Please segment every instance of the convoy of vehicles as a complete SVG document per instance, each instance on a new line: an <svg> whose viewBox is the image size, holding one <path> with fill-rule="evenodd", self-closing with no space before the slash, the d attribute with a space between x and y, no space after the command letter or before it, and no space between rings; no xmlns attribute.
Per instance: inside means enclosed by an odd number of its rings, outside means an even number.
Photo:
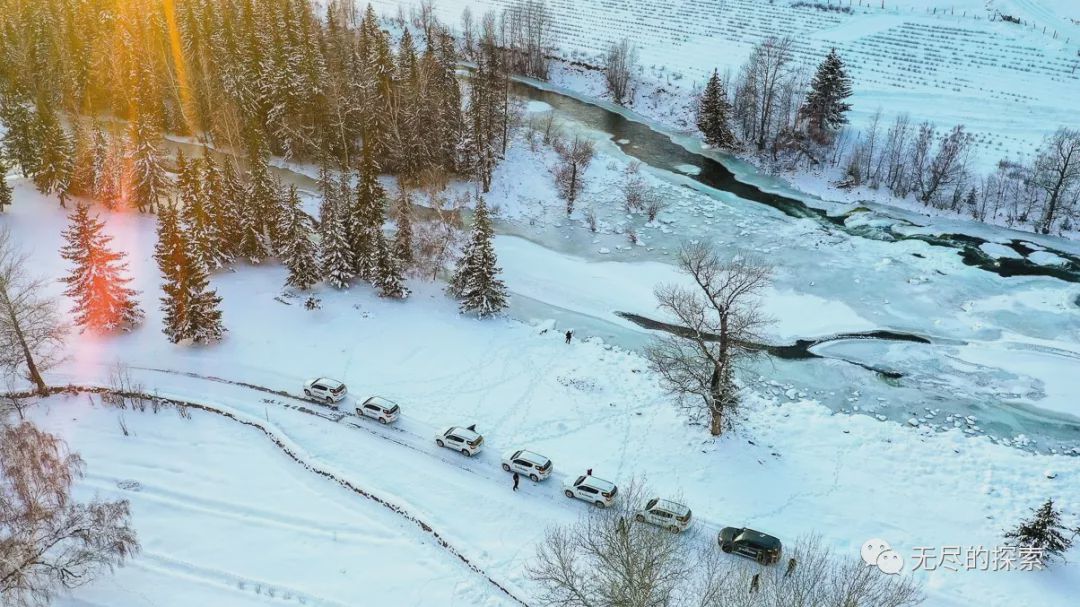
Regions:
<svg viewBox="0 0 1080 607"><path fill-rule="evenodd" d="M749 528L724 527L718 534L717 541L721 551L753 559L764 566L779 562L782 552L782 543L778 538ZM647 500L633 515L636 521L654 525L679 534L688 529L692 520L692 510L681 503L656 497ZM614 505L619 488L612 482L593 476L591 468L586 474L571 478L563 485L563 493L567 498L583 500L599 508L606 508ZM538 483L550 477L554 469L552 459L524 448L503 453L501 464L503 471L518 474ZM478 455L485 439L472 427L450 426L439 430L435 436L435 445L459 452L468 457ZM373 419L382 424L391 424L398 420L401 410L399 405L383 397L371 396L353 408L356 415ZM348 392L344 382L322 377L305 382L303 394L310 399L332 405L341 402Z"/></svg>

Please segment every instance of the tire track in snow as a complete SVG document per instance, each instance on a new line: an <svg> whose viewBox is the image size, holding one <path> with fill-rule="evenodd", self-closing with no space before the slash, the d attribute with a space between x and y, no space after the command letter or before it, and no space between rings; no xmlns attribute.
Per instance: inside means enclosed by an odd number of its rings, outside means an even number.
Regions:
<svg viewBox="0 0 1080 607"><path fill-rule="evenodd" d="M483 578L509 598L523 607L528 607L528 603L473 562L439 532L426 522L396 503L381 497L326 469L312 463L302 456L300 448L281 436L262 421L240 414L203 403L156 394L132 391L119 391L106 387L87 385L68 385L47 388L46 395L104 394L158 401L163 404L213 413L262 432L277 448L291 459L311 472L323 477L360 496L375 502L417 526L432 538L437 546L454 556L466 567ZM193 373L155 369L144 369L237 385L264 392L295 398L287 393L259 386L219 378L203 377ZM0 394L7 397L27 398L41 395L34 391L18 391Z"/></svg>
<svg viewBox="0 0 1080 607"><path fill-rule="evenodd" d="M272 583L247 577L221 570L201 567L192 563L154 552L143 551L138 559L132 561L131 566L167 576L187 580L237 592L256 595L264 599L269 599L279 602L294 602L304 605L324 605L328 607L351 607L349 604L315 595L276 583Z"/></svg>

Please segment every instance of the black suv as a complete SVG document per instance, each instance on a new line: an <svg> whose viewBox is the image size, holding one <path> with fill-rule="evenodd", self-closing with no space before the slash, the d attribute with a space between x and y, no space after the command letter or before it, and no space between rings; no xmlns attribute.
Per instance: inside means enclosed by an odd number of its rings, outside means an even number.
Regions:
<svg viewBox="0 0 1080 607"><path fill-rule="evenodd" d="M726 553L734 553L745 557L754 559L765 566L780 561L782 550L782 545L779 539L770 535L746 528L724 527L718 535L718 542L722 551Z"/></svg>

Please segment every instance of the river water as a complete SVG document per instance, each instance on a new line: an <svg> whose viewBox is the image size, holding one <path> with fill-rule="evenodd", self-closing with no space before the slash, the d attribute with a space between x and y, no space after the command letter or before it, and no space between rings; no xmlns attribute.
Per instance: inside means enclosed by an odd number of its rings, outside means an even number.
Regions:
<svg viewBox="0 0 1080 607"><path fill-rule="evenodd" d="M935 428L952 427L1040 451L1071 451L1080 445L1080 405L1073 398L1071 376L1080 372L1080 306L1080 258L1076 243L1007 229L923 217L870 204L854 205L828 202L796 192L778 179L755 174L747 164L700 149L696 142L611 105L578 98L541 83L521 81L514 90L522 97L551 107L565 132L592 138L603 155L640 161L651 175L671 185L675 201L663 212L668 229L651 231L647 246L597 254L596 237L572 222L543 225L506 222L499 230L526 238L545 247L589 259L671 262L670 252L686 239L708 241L723 249L753 250L776 265L777 288L841 302L878 330L898 333L899 339L867 339L863 336L831 340L824 335L805 335L812 356L766 357L744 374L756 389L783 399L812 397L835 409ZM513 309L521 317L552 317L566 325L586 328L626 347L641 348L649 334L520 297ZM1065 261L1060 267L1041 266L1024 257L1034 250L1051 251ZM1016 253L1006 258L993 258L980 247L989 241ZM641 302L628 302L623 312L649 314ZM614 207L600 216L617 222L624 211ZM796 341L787 335L776 340L788 345Z"/></svg>

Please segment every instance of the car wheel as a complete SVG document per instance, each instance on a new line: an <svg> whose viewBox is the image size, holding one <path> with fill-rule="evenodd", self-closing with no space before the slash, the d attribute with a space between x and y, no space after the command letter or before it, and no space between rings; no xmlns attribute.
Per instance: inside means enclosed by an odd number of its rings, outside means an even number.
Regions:
<svg viewBox="0 0 1080 607"><path fill-rule="evenodd" d="M445 446L444 442L440 439L437 439L436 442L437 446L441 448L445 447Z"/></svg>
<svg viewBox="0 0 1080 607"><path fill-rule="evenodd" d="M304 391L305 396L309 397L309 399L312 395L311 391L309 389L305 388Z"/></svg>
<svg viewBox="0 0 1080 607"><path fill-rule="evenodd" d="M766 565L768 564L768 559L767 555L763 553L759 553L756 557L756 560L759 564Z"/></svg>
<svg viewBox="0 0 1080 607"><path fill-rule="evenodd" d="M467 457L471 457L471 454L469 450L467 449L463 449L462 448L461 453Z"/></svg>
<svg viewBox="0 0 1080 607"><path fill-rule="evenodd" d="M567 498L574 498L574 495L572 491L570 490L565 490L564 493L565 494Z"/></svg>
<svg viewBox="0 0 1080 607"><path fill-rule="evenodd" d="M635 516L635 520L638 522L644 522L645 519L643 515L641 514L636 514Z"/></svg>
<svg viewBox="0 0 1080 607"><path fill-rule="evenodd" d="M325 399L326 403L329 404L333 404L334 402L333 398L331 396L327 396Z"/></svg>
<svg viewBox="0 0 1080 607"><path fill-rule="evenodd" d="M680 533L681 529L676 525L671 525L670 529L672 533L676 534Z"/></svg>
<svg viewBox="0 0 1080 607"><path fill-rule="evenodd" d="M539 477L535 474L530 474L529 478L534 482L539 482Z"/></svg>
<svg viewBox="0 0 1080 607"><path fill-rule="evenodd" d="M594 502L594 506L598 508L604 508L606 504L602 501L598 500Z"/></svg>
<svg viewBox="0 0 1080 607"><path fill-rule="evenodd" d="M380 418L378 419L379 423L384 425L388 423L386 419L384 418Z"/></svg>
<svg viewBox="0 0 1080 607"><path fill-rule="evenodd" d="M730 553L733 551L733 547L729 544L723 543L721 545L721 550L726 553Z"/></svg>
<svg viewBox="0 0 1080 607"><path fill-rule="evenodd" d="M510 466L504 463L502 466L501 466L504 471L509 472L511 471Z"/></svg>

